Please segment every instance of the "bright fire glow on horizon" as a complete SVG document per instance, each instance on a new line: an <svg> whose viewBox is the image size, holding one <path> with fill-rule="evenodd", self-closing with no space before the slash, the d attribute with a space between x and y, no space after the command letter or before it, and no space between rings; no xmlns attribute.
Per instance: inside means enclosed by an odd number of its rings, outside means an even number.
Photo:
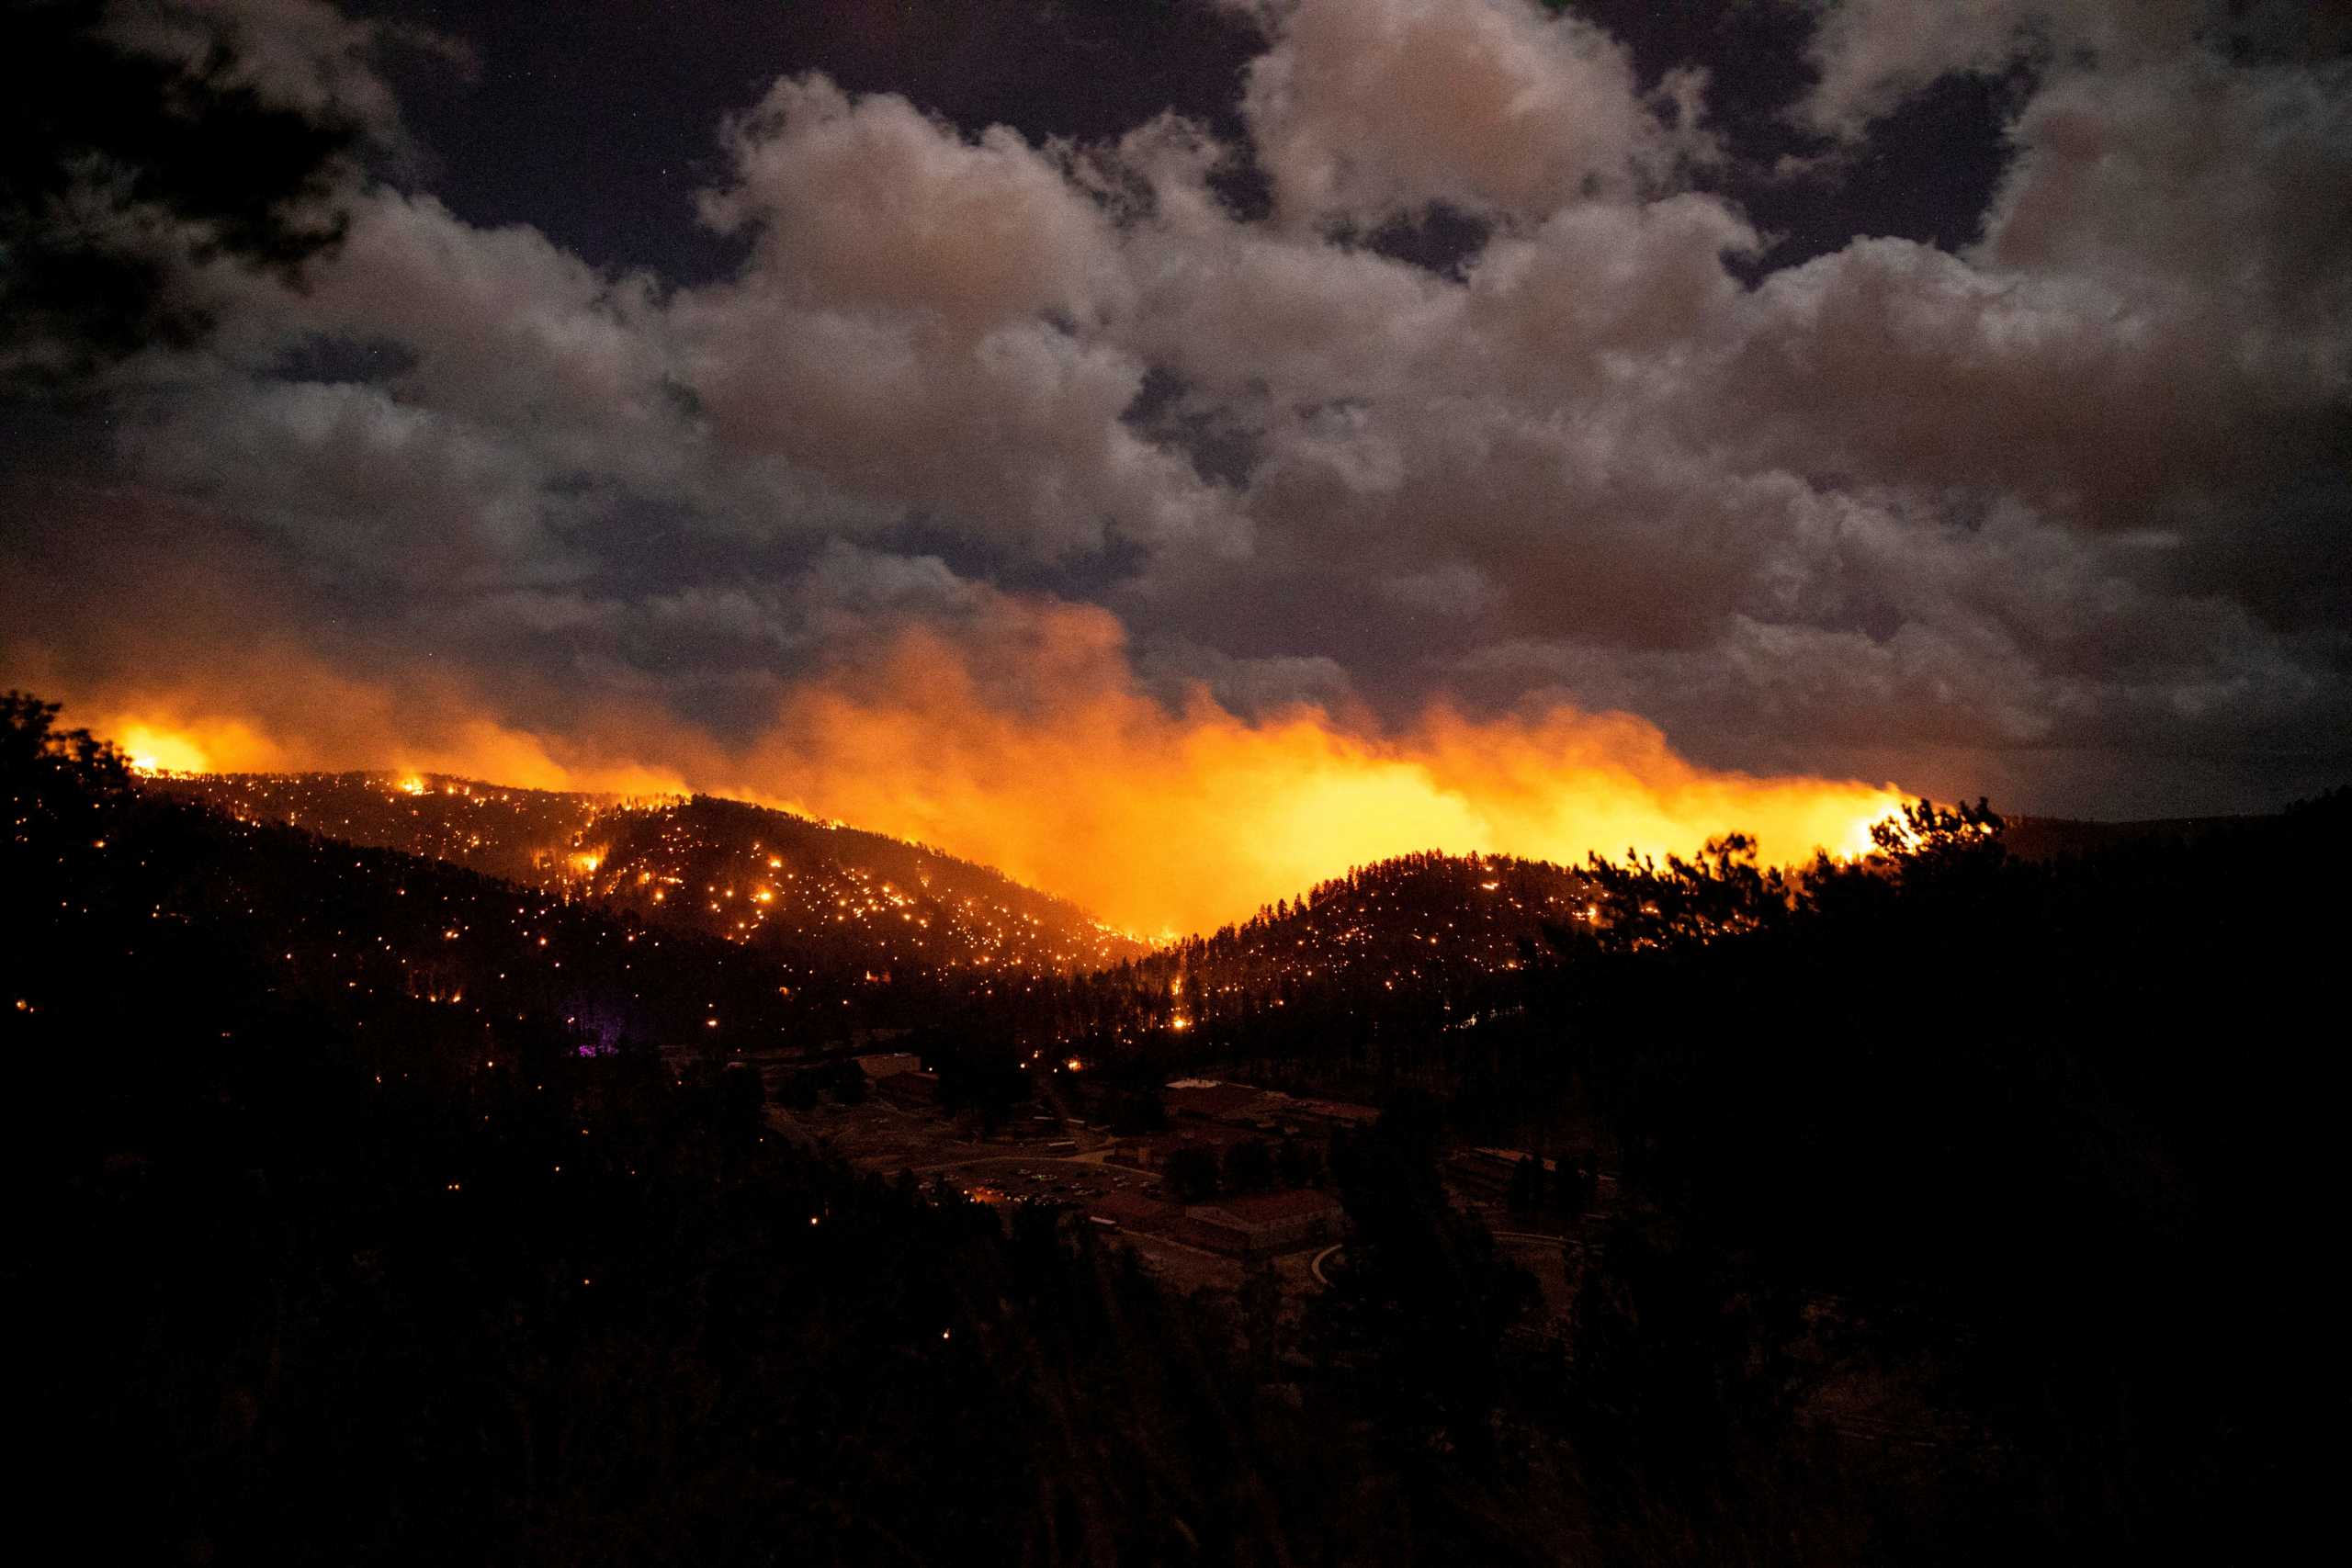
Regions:
<svg viewBox="0 0 2352 1568"><path fill-rule="evenodd" d="M1628 714L1587 714L1563 705L1512 718L1475 718L1435 706L1407 728L1385 733L1307 705L1258 720L1232 714L1199 689L1174 713L1138 686L1119 649L1081 645L1015 699L1002 698L967 655L941 637L909 633L887 660L790 690L769 728L745 744L727 745L662 713L605 707L575 732L534 731L466 707L386 695L339 682L341 701L277 692L239 706L191 694L135 694L66 714L164 769L225 772L365 769L476 778L501 784L643 795L702 790L927 843L1071 900L1123 930L1157 935L1213 929L1361 864L1422 850L1506 853L1575 864L1590 852L1693 853L1706 839L1735 829L1753 834L1773 864L1868 851L1870 825L1896 810L1905 795L1892 785L1804 777L1761 777L1700 767L1678 755L1656 726Z"/></svg>
<svg viewBox="0 0 2352 1568"><path fill-rule="evenodd" d="M223 747L219 738L208 745L205 736L177 728L131 721L99 728L100 733L114 740L134 771L141 773L199 773L216 770L215 754L227 750L243 755L262 749L260 738L246 731L233 746ZM218 737L223 734L222 727L214 726L209 733Z"/></svg>

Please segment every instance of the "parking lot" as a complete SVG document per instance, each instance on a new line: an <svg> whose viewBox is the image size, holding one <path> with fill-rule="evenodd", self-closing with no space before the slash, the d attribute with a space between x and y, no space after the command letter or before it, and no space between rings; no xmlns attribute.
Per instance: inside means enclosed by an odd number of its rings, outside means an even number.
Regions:
<svg viewBox="0 0 2352 1568"><path fill-rule="evenodd" d="M937 1178L971 1200L1009 1209L1033 1203L1073 1207L1084 1214L1104 1198L1118 1198L1116 1223L1093 1223L1098 1234L1129 1247L1154 1274L1181 1290L1237 1290L1244 1275L1242 1263L1159 1234L1159 1217L1175 1215L1154 1175L1106 1160L1108 1142L1075 1125L1018 1121L987 1142L949 1116L890 1103L877 1097L855 1107L825 1102L809 1111L789 1111L772 1102L765 1111L771 1126L786 1135L831 1149L859 1168L887 1176L908 1170L927 1187ZM1273 1265L1286 1298L1317 1289L1309 1268L1311 1252L1277 1257ZM1093 1145L1075 1150L1052 1146L1063 1144Z"/></svg>

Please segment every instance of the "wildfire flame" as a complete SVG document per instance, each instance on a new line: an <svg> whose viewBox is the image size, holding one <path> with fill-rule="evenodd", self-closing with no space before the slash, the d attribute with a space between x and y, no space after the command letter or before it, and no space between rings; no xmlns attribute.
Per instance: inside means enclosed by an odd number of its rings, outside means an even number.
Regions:
<svg viewBox="0 0 2352 1568"><path fill-rule="evenodd" d="M650 795L703 790L929 843L1067 897L1126 931L1177 932L1210 929L1363 863L1418 850L1509 853L1575 863L1589 852L1690 853L1715 834L1749 831L1770 863L1868 852L1870 826L1896 811L1905 795L1892 785L1808 777L1763 777L1706 768L1680 757L1657 727L1636 716L1555 706L1510 717L1471 717L1442 705L1396 728L1306 705L1255 719L1231 712L1198 688L1173 709L1142 685L1107 615L1063 606L1041 616L1024 672L1009 691L1001 671L945 637L922 629L900 635L886 655L788 689L770 726L746 742L726 743L653 707L613 703L545 728L496 717L471 690L413 680L376 686L281 659L232 690L140 694L72 715L160 768L227 772L386 766L523 786Z"/></svg>
<svg viewBox="0 0 2352 1568"><path fill-rule="evenodd" d="M1778 864L1870 850L1869 826L1898 809L1905 795L1892 785L1799 777L1765 778L1702 768L1677 755L1657 727L1633 716L1554 707L1529 716L1479 720L1437 706L1403 730L1383 732L1307 705L1257 722L1229 713L1200 691L1174 714L1127 679L1122 665L1080 669L1023 705L995 701L972 664L944 641L918 636L903 641L892 664L854 689L835 682L801 689L753 757L754 774L775 795L816 803L865 827L932 842L1071 898L1128 930L1206 930L1357 865L1416 850L1503 852L1576 863L1589 852L1691 853L1707 839L1736 829L1757 836L1761 858Z"/></svg>
<svg viewBox="0 0 2352 1568"><path fill-rule="evenodd" d="M241 725L216 725L198 732L133 721L102 728L100 732L114 740L133 771L143 773L210 772L217 769L216 751L231 751L240 754L256 754L267 747L261 738Z"/></svg>

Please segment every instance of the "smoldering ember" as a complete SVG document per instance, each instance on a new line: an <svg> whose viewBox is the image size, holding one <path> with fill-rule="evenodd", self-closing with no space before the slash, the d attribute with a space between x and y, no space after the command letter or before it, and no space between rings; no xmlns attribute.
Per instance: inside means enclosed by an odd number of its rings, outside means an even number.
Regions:
<svg viewBox="0 0 2352 1568"><path fill-rule="evenodd" d="M98 1562L1547 1564L2281 1561L2320 1534L2348 1390L2324 1238L2339 1227L2340 955L2352 813L2352 6L2306 0L17 0L0 27L0 1021L13 1073L18 1516Z"/></svg>

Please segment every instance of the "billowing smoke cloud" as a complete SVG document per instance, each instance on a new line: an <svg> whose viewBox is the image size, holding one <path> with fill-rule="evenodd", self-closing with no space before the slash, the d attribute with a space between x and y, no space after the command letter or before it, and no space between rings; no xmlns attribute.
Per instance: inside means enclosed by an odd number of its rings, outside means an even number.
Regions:
<svg viewBox="0 0 2352 1568"><path fill-rule="evenodd" d="M1110 144L1043 143L795 73L713 129L725 162L699 210L744 247L730 273L693 283L596 268L529 227L469 224L405 177L347 175L348 238L300 290L216 258L176 277L219 324L200 348L152 351L12 437L0 549L4 674L220 765L413 765L582 786L726 788L938 841L1151 929L1227 918L1369 855L1434 844L1569 855L1756 829L1789 855L1845 837L1882 784L2086 814L2252 808L2330 781L2352 763L2352 583L2341 535L2352 501L2352 80L2270 9L2031 2L1957 9L1858 0L1824 7L1791 121L1864 157L1880 119L1952 73L2009 73L2008 162L1966 248L1873 236L1769 272L1766 236L1717 177L1744 155L1709 131L1702 75L1645 68L1594 21L1512 0L1268 0L1228 132L1160 115ZM268 39L254 79L289 102L329 92L393 138L398 107L366 66L382 39L306 0L209 0L151 14ZM1444 211L1467 226L1444 266L1415 265L1376 236Z"/></svg>
<svg viewBox="0 0 2352 1568"><path fill-rule="evenodd" d="M1645 720L1555 706L1483 721L1435 707L1392 732L1304 703L1245 719L1194 683L1172 705L1137 681L1117 621L1095 608L1018 601L967 586L960 615L878 620L852 582L875 563L851 556L827 563L834 582L807 586L826 600L831 656L824 668L781 689L763 724L722 740L654 703L601 704L539 730L526 716L550 712L548 694L482 688L411 651L369 680L321 665L294 648L257 647L193 676L145 656L117 676L66 681L92 696L73 716L113 736L148 765L186 770L264 770L368 763L547 787L641 793L704 789L854 822L988 862L1141 933L1177 933L1227 922L1350 866L1423 848L1496 851L1574 862L1589 852L1685 851L1732 825L1758 833L1767 856L1802 861L1818 847L1856 853L1900 795L1860 782L1754 777L1688 764ZM703 601L683 611L756 637L775 606Z"/></svg>

